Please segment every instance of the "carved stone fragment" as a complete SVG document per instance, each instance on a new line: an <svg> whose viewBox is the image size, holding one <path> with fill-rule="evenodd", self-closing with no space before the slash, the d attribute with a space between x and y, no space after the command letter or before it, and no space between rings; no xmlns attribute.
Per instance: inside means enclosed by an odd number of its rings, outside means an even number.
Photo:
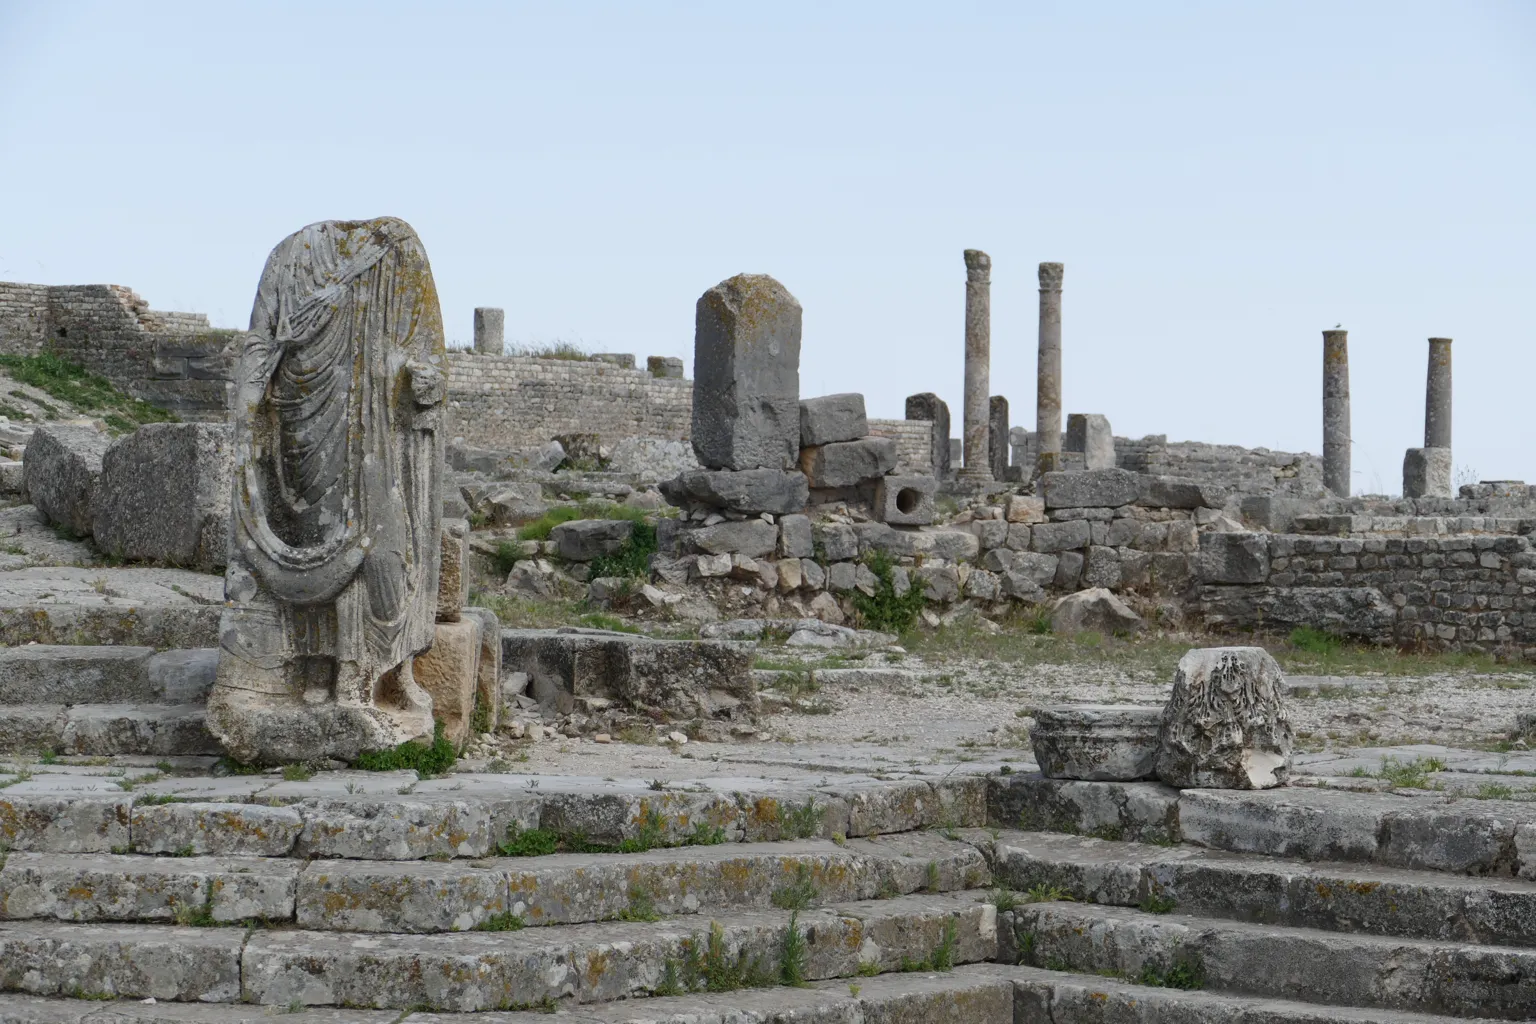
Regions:
<svg viewBox="0 0 1536 1024"><path fill-rule="evenodd" d="M1189 650L1179 662L1170 699L1163 713L1156 773L1163 782L1179 788L1264 789L1284 783L1291 766L1293 731L1286 707L1283 672L1270 654L1260 647L1221 647Z"/></svg>

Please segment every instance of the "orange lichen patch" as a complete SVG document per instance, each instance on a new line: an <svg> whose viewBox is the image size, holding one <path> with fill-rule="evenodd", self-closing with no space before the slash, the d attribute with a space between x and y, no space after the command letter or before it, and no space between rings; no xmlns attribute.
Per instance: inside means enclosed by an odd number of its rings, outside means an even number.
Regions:
<svg viewBox="0 0 1536 1024"><path fill-rule="evenodd" d="M857 953L864 943L864 927L863 922L854 918L842 917L838 919L845 929L842 939L842 943L845 949L852 953Z"/></svg>
<svg viewBox="0 0 1536 1024"><path fill-rule="evenodd" d="M1090 999L1096 1002L1103 1003L1107 1002L1109 997L1107 993L1099 992L1096 991L1089 994Z"/></svg>
<svg viewBox="0 0 1536 1024"><path fill-rule="evenodd" d="M1331 900L1333 895L1331 887L1324 883L1320 882L1315 884L1315 890L1320 897L1325 900Z"/></svg>
<svg viewBox="0 0 1536 1024"><path fill-rule="evenodd" d="M198 822L199 829L205 832L212 831L215 827L221 831L228 831L264 840L268 837L267 831L260 824L248 820L236 811L218 811L206 816ZM328 833L332 835L339 834L342 830L338 828Z"/></svg>
<svg viewBox="0 0 1536 1024"><path fill-rule="evenodd" d="M81 884L72 886L67 890L68 897L73 899L88 900L93 898L95 894L93 888L88 885Z"/></svg>
<svg viewBox="0 0 1536 1024"><path fill-rule="evenodd" d="M587 955L587 963L584 973L587 986L595 989L603 976L611 966L611 957L606 951L590 950Z"/></svg>
<svg viewBox="0 0 1536 1024"><path fill-rule="evenodd" d="M1368 895L1376 891L1380 886L1380 882L1351 882L1347 884L1347 888L1351 891L1361 895Z"/></svg>

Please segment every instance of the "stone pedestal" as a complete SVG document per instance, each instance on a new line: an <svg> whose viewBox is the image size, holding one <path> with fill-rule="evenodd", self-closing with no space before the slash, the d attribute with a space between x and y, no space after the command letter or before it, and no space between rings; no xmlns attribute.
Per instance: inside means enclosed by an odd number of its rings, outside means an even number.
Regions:
<svg viewBox="0 0 1536 1024"><path fill-rule="evenodd" d="M1452 451L1448 448L1427 447L1407 449L1403 465L1403 495L1407 498L1433 497L1448 498L1454 497Z"/></svg>
<svg viewBox="0 0 1536 1024"><path fill-rule="evenodd" d="M934 393L923 393L907 397L905 404L905 418L909 420L926 420L932 424L931 460L933 476L941 481L949 478L952 472L950 446L950 413L947 404Z"/></svg>
<svg viewBox="0 0 1536 1024"><path fill-rule="evenodd" d="M1082 453L1084 470L1112 469L1116 467L1115 445L1111 425L1105 416L1098 414L1070 414L1067 418L1067 425L1064 451Z"/></svg>
<svg viewBox="0 0 1536 1024"><path fill-rule="evenodd" d="M1039 307L1036 432L1038 445L1036 475L1060 469L1062 425L1061 364L1061 295L1064 266L1060 263L1041 263L1038 269L1039 291Z"/></svg>
<svg viewBox="0 0 1536 1024"><path fill-rule="evenodd" d="M964 465L957 476L970 481L986 481L992 478L989 456L990 430L989 387L990 381L990 256L978 250L965 250L964 257L967 272L965 318L965 384L963 422Z"/></svg>
<svg viewBox="0 0 1536 1024"><path fill-rule="evenodd" d="M1059 705L1040 709L1030 737L1040 770L1047 778L1092 781L1131 781L1153 777L1157 758L1162 708L1130 705Z"/></svg>
<svg viewBox="0 0 1536 1024"><path fill-rule="evenodd" d="M1290 773L1293 733L1286 707L1283 673L1273 657L1260 647L1223 647L1190 650L1179 662L1171 696L1163 714L1156 771L1160 780L1178 788L1264 789L1281 785Z"/></svg>
<svg viewBox="0 0 1536 1024"><path fill-rule="evenodd" d="M473 326L474 336L473 340L474 350L477 354L504 355L504 309L489 307L477 307L474 311Z"/></svg>
<svg viewBox="0 0 1536 1024"><path fill-rule="evenodd" d="M417 683L432 697L433 717L444 725L444 737L460 749L471 735L479 672L482 623L478 617L463 617L459 621L437 623L432 646L414 658L414 676Z"/></svg>
<svg viewBox="0 0 1536 1024"><path fill-rule="evenodd" d="M1452 449L1452 338L1430 338L1426 394L1426 409L1424 447Z"/></svg>
<svg viewBox="0 0 1536 1024"><path fill-rule="evenodd" d="M1323 439L1322 450L1324 486L1336 496L1347 497L1351 494L1351 421L1347 337L1347 330L1336 329L1323 332Z"/></svg>

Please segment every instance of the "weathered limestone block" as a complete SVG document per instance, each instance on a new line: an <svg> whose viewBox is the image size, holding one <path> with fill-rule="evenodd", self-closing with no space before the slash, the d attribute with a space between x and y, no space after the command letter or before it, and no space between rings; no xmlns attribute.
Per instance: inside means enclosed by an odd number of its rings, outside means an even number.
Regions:
<svg viewBox="0 0 1536 1024"><path fill-rule="evenodd" d="M1289 774L1294 736L1286 707L1283 672L1270 654L1259 646L1192 649L1179 662L1170 699L1163 713L1157 769L1159 780L1179 788L1265 789L1282 784Z"/></svg>
<svg viewBox="0 0 1536 1024"><path fill-rule="evenodd" d="M843 393L833 395L800 400L800 447L805 448L839 442L859 440L869 434L864 395L857 393Z"/></svg>
<svg viewBox="0 0 1536 1024"><path fill-rule="evenodd" d="M849 560L858 557L859 551L858 537L852 527L846 524L833 523L814 525L814 535L816 544L820 549L821 556L830 562Z"/></svg>
<svg viewBox="0 0 1536 1024"><path fill-rule="evenodd" d="M809 485L803 473L797 470L787 471L775 468L738 471L720 470L689 470L659 484L659 489L668 502L679 507L702 505L754 514L765 512L773 514L799 513L806 505Z"/></svg>
<svg viewBox="0 0 1536 1024"><path fill-rule="evenodd" d="M1053 607L1051 615L1051 628L1054 633L1071 634L1091 630L1107 634L1134 632L1142 627L1144 620L1107 589L1091 587L1060 598Z"/></svg>
<svg viewBox="0 0 1536 1024"><path fill-rule="evenodd" d="M492 307L476 307L474 311L473 324L473 344L475 353L485 355L504 355L504 329L505 315L503 309Z"/></svg>
<svg viewBox="0 0 1536 1024"><path fill-rule="evenodd" d="M236 760L271 764L331 757L343 760L432 735L432 700L413 679L413 657L433 644L439 583L447 368L441 314L426 252L412 228L396 218L313 223L276 246L264 267L235 378L231 537L217 681L208 701L209 727Z"/></svg>
<svg viewBox="0 0 1536 1024"><path fill-rule="evenodd" d="M684 379L684 367L683 360L677 357L649 356L647 360L647 369L652 377L663 379Z"/></svg>
<svg viewBox="0 0 1536 1024"><path fill-rule="evenodd" d="M1178 477L1155 476L1145 478L1145 492L1136 500L1137 505L1152 508L1194 509L1204 507L1221 508L1224 496L1217 490L1209 485Z"/></svg>
<svg viewBox="0 0 1536 1024"><path fill-rule="evenodd" d="M1403 464L1403 494L1405 498L1438 497L1449 498L1453 496L1453 473L1452 450L1448 448L1426 447L1407 449Z"/></svg>
<svg viewBox="0 0 1536 1024"><path fill-rule="evenodd" d="M45 424L34 431L23 456L25 486L33 505L53 524L67 528L77 536L89 535L92 528L92 507L94 492L102 471L103 458L110 444L110 438L90 427L52 424Z"/></svg>
<svg viewBox="0 0 1536 1024"><path fill-rule="evenodd" d="M707 554L741 554L753 559L771 555L778 545L779 535L778 527L761 519L749 519L732 522L724 522L692 531L688 535L694 547Z"/></svg>
<svg viewBox="0 0 1536 1024"><path fill-rule="evenodd" d="M556 545L560 557L572 561L590 561L601 556L617 553L631 539L635 523L629 520L576 520L556 525L551 531L550 538Z"/></svg>
<svg viewBox="0 0 1536 1024"><path fill-rule="evenodd" d="M469 576L468 554L469 522L461 519L444 519L442 523L441 557L437 609L437 619L441 622L457 621L467 600Z"/></svg>
<svg viewBox="0 0 1536 1024"><path fill-rule="evenodd" d="M934 393L923 393L906 398L904 413L906 419L927 421L932 425L931 450L931 462L935 477L941 480L949 479L952 475L952 460L953 456L950 435L950 414L947 404Z"/></svg>
<svg viewBox="0 0 1536 1024"><path fill-rule="evenodd" d="M989 467L994 479L1001 480L1007 478L1010 464L1009 436L1010 432L1009 421L1010 412L1007 397L999 395L994 395L989 398L988 418Z"/></svg>
<svg viewBox="0 0 1536 1024"><path fill-rule="evenodd" d="M958 572L955 566L949 565L940 566L926 565L916 569L913 575L913 584L921 586L928 600L945 603L957 600L960 595L960 584Z"/></svg>
<svg viewBox="0 0 1536 1024"><path fill-rule="evenodd" d="M1120 555L1115 548L1104 545L1094 544L1087 548L1082 579L1083 584L1087 587L1113 589L1122 586L1123 574Z"/></svg>
<svg viewBox="0 0 1536 1024"><path fill-rule="evenodd" d="M1143 481L1139 474L1120 469L1107 468L1080 472L1049 472L1042 475L1043 496L1046 508L1072 508L1093 507L1114 508L1135 502L1142 495Z"/></svg>
<svg viewBox="0 0 1536 1024"><path fill-rule="evenodd" d="M1060 705L1041 709L1036 714L1030 737L1042 774L1049 778L1094 781L1128 781L1151 778L1156 767L1162 714L1162 708L1131 705Z"/></svg>
<svg viewBox="0 0 1536 1024"><path fill-rule="evenodd" d="M298 810L288 806L214 802L204 803L137 804L132 809L131 828L134 850L141 854L173 854L186 851L199 855L285 857L290 854L303 829L303 820Z"/></svg>
<svg viewBox="0 0 1536 1024"><path fill-rule="evenodd" d="M129 560L150 560L209 570L227 564L232 457L229 428L221 424L185 423L148 424L110 446L102 458L102 471L93 492L91 516L93 537L103 553Z"/></svg>
<svg viewBox="0 0 1536 1024"><path fill-rule="evenodd" d="M914 476L888 476L881 477L876 486L874 512L877 520L890 525L927 525L932 523L936 515L934 498L938 488L938 482L934 477Z"/></svg>
<svg viewBox="0 0 1536 1024"><path fill-rule="evenodd" d="M814 543L812 525L809 517L802 514L792 514L779 517L779 554L787 558L802 558L811 557L814 553Z"/></svg>
<svg viewBox="0 0 1536 1024"><path fill-rule="evenodd" d="M895 468L897 459L895 439L881 437L866 437L858 440L834 443L800 450L800 466L812 488L833 488L848 487L884 476Z"/></svg>
<svg viewBox="0 0 1536 1024"><path fill-rule="evenodd" d="M1090 543L1091 531L1089 522L1081 519L1058 523L1042 523L1031 528L1031 546L1034 551L1042 553L1053 553L1086 547Z"/></svg>
<svg viewBox="0 0 1536 1024"><path fill-rule="evenodd" d="M1270 568L1269 535L1260 533L1233 532L1229 533L1200 533L1199 539L1198 573L1204 583L1264 583L1269 576Z"/></svg>
<svg viewBox="0 0 1536 1024"><path fill-rule="evenodd" d="M456 747L462 747L471 734L475 699L479 677L479 668L481 621L477 618L467 618L454 622L441 622L436 625L436 636L432 646L414 657L414 675L417 682L432 699L433 716L444 725L443 735Z"/></svg>
<svg viewBox="0 0 1536 1024"><path fill-rule="evenodd" d="M476 682L476 715L480 718L475 727L494 732L499 725L502 715L501 660L500 621L494 612L487 608L466 607L461 616L477 618L481 624L480 649Z"/></svg>
<svg viewBox="0 0 1536 1024"><path fill-rule="evenodd" d="M1105 416L1098 414L1077 414L1068 414L1064 451L1083 453L1085 469L1090 471L1115 468L1115 446L1110 423Z"/></svg>
<svg viewBox="0 0 1536 1024"><path fill-rule="evenodd" d="M1006 522L1017 524L1033 524L1046 522L1044 498L1032 496L1012 495L1008 497L1005 513Z"/></svg>
<svg viewBox="0 0 1536 1024"><path fill-rule="evenodd" d="M799 302L771 276L739 274L706 291L697 302L691 441L702 465L714 469L790 469L799 450L799 366L802 312Z"/></svg>
<svg viewBox="0 0 1536 1024"><path fill-rule="evenodd" d="M557 630L502 630L503 669L530 674L529 695L546 706L569 714L577 697L604 697L621 702L625 707L671 719L726 718L755 713L758 699L751 673L752 652L736 644L709 641L672 641L577 627L563 627Z"/></svg>

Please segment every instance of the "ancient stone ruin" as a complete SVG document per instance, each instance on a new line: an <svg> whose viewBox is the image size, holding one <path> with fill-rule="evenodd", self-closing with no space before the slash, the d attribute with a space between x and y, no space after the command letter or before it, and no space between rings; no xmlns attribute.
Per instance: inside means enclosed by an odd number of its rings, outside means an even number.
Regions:
<svg viewBox="0 0 1536 1024"><path fill-rule="evenodd" d="M449 347L423 242L402 220L313 223L280 243L263 270L248 332L214 329L199 315L158 313L125 287L0 285L0 687L0 1022L249 1021L535 1024L552 1016L624 1024L1115 1021L1120 1023L1522 1020L1536 1015L1536 757L1529 660L1536 657L1536 489L1512 480L1452 486L1449 339L1431 339L1424 446L1407 450L1402 497L1352 495L1347 333L1324 331L1322 456L1112 433L1110 415L1062 409L1062 263L1040 263L1035 422L1017 427L990 361L991 281L1013 268L971 249L951 350L965 371L958 421L931 390L906 397L901 420L876 417L878 395L801 395L803 306L773 276L739 273L697 298L691 381L681 357L526 346L514 307L475 307L472 341Z"/></svg>

